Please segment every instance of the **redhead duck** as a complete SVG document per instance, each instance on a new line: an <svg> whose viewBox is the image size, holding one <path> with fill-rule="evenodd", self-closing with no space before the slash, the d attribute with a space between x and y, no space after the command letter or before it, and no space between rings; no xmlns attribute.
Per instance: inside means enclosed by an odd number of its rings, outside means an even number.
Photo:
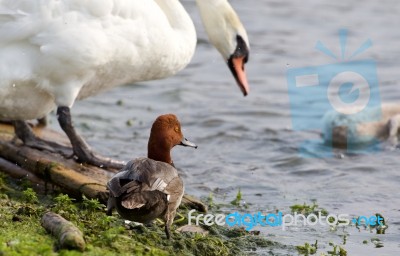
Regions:
<svg viewBox="0 0 400 256"><path fill-rule="evenodd" d="M364 110L356 115L349 115L352 113L361 111L356 107L345 109L341 109L340 113L332 111L326 113L323 118L323 137L325 142L337 147L347 147L350 142L352 146L381 142L386 141L392 146L397 146L398 142L398 135L400 124L400 104L386 103L378 107Z"/></svg>
<svg viewBox="0 0 400 256"><path fill-rule="evenodd" d="M56 108L59 123L71 142L74 156L78 162L107 167L121 168L123 164L95 155L73 126L70 110L76 100L86 98L120 85L164 78L174 75L189 63L194 53L196 45L196 33L193 22L179 1L151 0L114 0L98 1L48 0L45 4L38 0L5 0L0 2L0 120L15 120L16 136L29 146L47 150L50 143L38 139L24 120L41 118ZM206 31L211 42L222 55L244 95L248 95L249 89L244 67L249 55L249 41L245 30L237 15L227 0L196 0Z"/></svg>
<svg viewBox="0 0 400 256"><path fill-rule="evenodd" d="M197 148L197 146L185 138L182 133L180 124L176 116L172 114L167 114L158 117L152 125L148 146L148 157L134 159L127 163L125 167L110 180L107 185L110 192L107 207L107 214L111 216L113 208L116 208L119 214L125 219L143 223L148 223L152 221L156 218L162 218L165 222L165 230L168 240L170 237L170 227L174 219L177 209L180 204L184 191L184 187L183 182L174 166L170 151L174 146L179 145Z"/></svg>

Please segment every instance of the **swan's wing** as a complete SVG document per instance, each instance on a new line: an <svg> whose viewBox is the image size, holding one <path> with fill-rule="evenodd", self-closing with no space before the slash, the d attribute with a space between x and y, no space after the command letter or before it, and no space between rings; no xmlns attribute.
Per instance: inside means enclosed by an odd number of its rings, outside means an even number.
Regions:
<svg viewBox="0 0 400 256"><path fill-rule="evenodd" d="M0 0L0 89L6 93L0 93L0 108L4 104L5 108L0 110L0 116L19 119L31 119L41 117L57 105L71 106L78 99L82 99L120 85L142 81L158 79L170 76L185 67L193 55L196 39L193 24L178 1L161 1L172 10L169 17L155 0L61 0ZM25 85L21 88L45 95L45 104L39 104L20 93L14 94L14 85ZM38 109L27 114L15 111L15 105L22 109L28 109L33 106ZM8 98L12 99L12 103L3 104Z"/></svg>
<svg viewBox="0 0 400 256"><path fill-rule="evenodd" d="M159 40L165 40L171 29L167 16L155 1L127 1L105 0L99 2L95 0L75 1L29 0L0 0L0 45L16 44L28 46L41 55L42 65L63 65L67 64L77 71L83 68L97 67L114 60L117 56L125 58L128 63L131 59L137 62L144 55L148 56L158 50L146 48L150 40L154 40L155 36Z"/></svg>

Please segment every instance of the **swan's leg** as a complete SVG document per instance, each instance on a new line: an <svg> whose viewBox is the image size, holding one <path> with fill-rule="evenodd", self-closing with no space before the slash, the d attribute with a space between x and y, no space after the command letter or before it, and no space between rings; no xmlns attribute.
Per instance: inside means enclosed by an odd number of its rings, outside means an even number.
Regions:
<svg viewBox="0 0 400 256"><path fill-rule="evenodd" d="M387 124L388 130L388 141L391 145L392 146L396 147L398 144L398 131L400 127L400 115L396 115L392 117L391 117L388 122Z"/></svg>
<svg viewBox="0 0 400 256"><path fill-rule="evenodd" d="M26 121L13 121L14 128L17 139L18 138L23 141L24 145L28 146L29 147L41 150L45 150L54 153L59 153L65 156L70 156L71 154L71 150L69 147L61 145L57 143L45 140L38 137L34 134L31 128Z"/></svg>
<svg viewBox="0 0 400 256"><path fill-rule="evenodd" d="M86 163L101 167L107 168L111 168L120 169L124 166L122 162L119 162L111 159L98 156L94 154L89 146L77 132L73 126L69 107L58 107L57 112L58 120L61 127L69 138L72 145L74 154L77 158L78 162Z"/></svg>
<svg viewBox="0 0 400 256"><path fill-rule="evenodd" d="M49 145L49 143L37 137L33 132L29 125L24 121L14 121L13 123L16 136L21 140L22 140L25 145L34 148L42 150L46 150L51 152L55 152L54 148Z"/></svg>

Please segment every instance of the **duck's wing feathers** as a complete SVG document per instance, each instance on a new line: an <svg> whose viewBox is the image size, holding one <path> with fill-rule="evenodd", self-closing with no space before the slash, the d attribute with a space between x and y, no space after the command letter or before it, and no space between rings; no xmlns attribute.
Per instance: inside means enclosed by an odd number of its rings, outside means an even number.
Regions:
<svg viewBox="0 0 400 256"><path fill-rule="evenodd" d="M147 201L140 193L134 193L125 198L121 201L121 205L126 208L129 209L135 209L140 208L146 205Z"/></svg>
<svg viewBox="0 0 400 256"><path fill-rule="evenodd" d="M157 190L152 190L154 191L142 191L139 193L124 194L122 197L121 204L124 207L128 209L138 209L143 207L144 208L150 209L154 207L158 207L165 208L168 203L168 200L170 196L165 194L164 193Z"/></svg>
<svg viewBox="0 0 400 256"><path fill-rule="evenodd" d="M157 190L169 194L166 189L173 179L180 179L176 169L172 166L163 162L161 162L146 158L138 158L127 163L125 167L108 182L107 186L114 197L118 197L125 193L145 191L152 191Z"/></svg>
<svg viewBox="0 0 400 256"><path fill-rule="evenodd" d="M178 176L178 172L174 167L169 164L163 162L157 161L147 158L139 158L134 160L133 159L133 163L130 168L131 174L133 180L137 180L143 183L145 183L150 187L155 189L161 186L160 188L164 189L165 187L164 183L167 184L174 178Z"/></svg>

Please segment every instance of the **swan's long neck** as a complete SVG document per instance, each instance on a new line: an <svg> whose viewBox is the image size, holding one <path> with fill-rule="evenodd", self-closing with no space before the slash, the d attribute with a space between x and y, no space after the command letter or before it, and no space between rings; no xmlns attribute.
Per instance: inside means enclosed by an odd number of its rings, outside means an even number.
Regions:
<svg viewBox="0 0 400 256"><path fill-rule="evenodd" d="M249 88L244 67L249 58L249 43L246 31L243 26L237 14L227 0L196 0L197 5L199 8L203 23L204 26L210 41L223 57L232 73L239 87L245 97L249 92Z"/></svg>
<svg viewBox="0 0 400 256"><path fill-rule="evenodd" d="M160 7L163 11L167 18L171 27L175 33L175 43L176 47L175 51L179 54L181 63L189 63L194 53L196 45L197 38L195 28L193 22L188 14L184 8L178 0L154 0Z"/></svg>
<svg viewBox="0 0 400 256"><path fill-rule="evenodd" d="M195 0L199 9L203 24L208 35L209 39L214 46L221 54L226 61L235 50L237 41L236 40L236 36L241 36L247 45L249 45L247 34L237 14L227 0Z"/></svg>
<svg viewBox="0 0 400 256"><path fill-rule="evenodd" d="M134 35L120 35L121 39L127 37L128 47L117 51L118 57L114 53L112 59L116 62L109 61L104 66L97 69L96 74L80 91L78 98L82 99L121 84L129 84L142 81L161 79L171 76L186 67L192 58L195 50L197 40L195 28L192 20L186 11L178 0L152 0L151 3L151 9L144 8L145 11L154 12L153 14L141 13L132 16L135 20L140 15L144 16L137 23L143 26L138 28L132 27L130 31ZM134 10L127 10L127 17L130 12L135 13ZM146 15L151 15L147 20ZM133 1L138 4L141 1ZM139 36L136 40L135 35Z"/></svg>
<svg viewBox="0 0 400 256"><path fill-rule="evenodd" d="M194 31L194 26L192 21L188 14L181 4L178 0L171 0L167 1L163 0L154 0L159 6L167 17L171 26L172 27L176 29L181 29L185 31Z"/></svg>

